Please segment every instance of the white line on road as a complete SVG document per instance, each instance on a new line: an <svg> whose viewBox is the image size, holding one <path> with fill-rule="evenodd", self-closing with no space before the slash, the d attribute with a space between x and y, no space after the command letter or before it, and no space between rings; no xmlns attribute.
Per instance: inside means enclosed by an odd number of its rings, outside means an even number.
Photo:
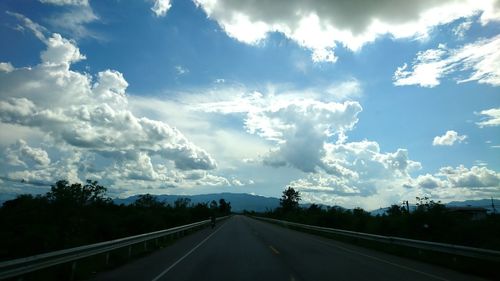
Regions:
<svg viewBox="0 0 500 281"><path fill-rule="evenodd" d="M277 255L281 254L280 253L278 250L271 245L268 247Z"/></svg>
<svg viewBox="0 0 500 281"><path fill-rule="evenodd" d="M225 224L224 224L215 231L212 233L197 245L187 253L179 259L169 267L163 271L157 276L153 279L152 280L152 281L156 281L160 279L162 277L174 267L198 248L221 229L223 228Z"/></svg>

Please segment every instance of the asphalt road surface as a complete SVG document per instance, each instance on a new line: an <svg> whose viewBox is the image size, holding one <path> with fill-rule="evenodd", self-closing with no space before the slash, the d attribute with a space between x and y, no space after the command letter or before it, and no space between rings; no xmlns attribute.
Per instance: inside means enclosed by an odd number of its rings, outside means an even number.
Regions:
<svg viewBox="0 0 500 281"><path fill-rule="evenodd" d="M268 223L242 216L234 216L224 222L220 222L215 229L207 228L180 239L172 245L114 270L102 273L96 276L95 280L215 280L219 281L230 280L277 280L289 281L312 280L316 281L325 280L402 280L406 281L421 280L484 280L479 278L460 273L444 268L383 253L288 229Z"/></svg>

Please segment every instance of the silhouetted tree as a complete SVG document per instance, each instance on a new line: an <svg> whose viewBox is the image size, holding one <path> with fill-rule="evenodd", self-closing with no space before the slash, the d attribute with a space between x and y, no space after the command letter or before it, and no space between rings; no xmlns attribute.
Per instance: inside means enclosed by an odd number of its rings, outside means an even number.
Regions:
<svg viewBox="0 0 500 281"><path fill-rule="evenodd" d="M141 208L161 208L165 206L165 203L158 200L157 197L150 194L146 194L142 195L139 195L139 196L133 204L135 206Z"/></svg>
<svg viewBox="0 0 500 281"><path fill-rule="evenodd" d="M299 191L297 191L291 187L289 187L283 191L282 196L280 200L280 205L282 209L284 212L288 212L297 209L299 206L299 202L301 198L300 195Z"/></svg>
<svg viewBox="0 0 500 281"><path fill-rule="evenodd" d="M220 199L219 202L219 211L223 214L229 214L231 211L231 204L225 201L225 199Z"/></svg>
<svg viewBox="0 0 500 281"><path fill-rule="evenodd" d="M107 203L112 202L110 198L105 197L106 188L98 184L98 182L96 181L87 180L85 185L78 183L74 183L70 185L67 180L61 180L56 182L56 184L51 186L51 191L47 193L47 199L51 202L58 204L68 205L83 206L92 204L97 203Z"/></svg>
<svg viewBox="0 0 500 281"><path fill-rule="evenodd" d="M387 215L392 216L401 216L403 213L404 209L405 208L398 205L394 204L390 206L389 209L386 210Z"/></svg>
<svg viewBox="0 0 500 281"><path fill-rule="evenodd" d="M216 210L218 207L217 201L213 200L210 202L210 209L212 210Z"/></svg>
<svg viewBox="0 0 500 281"><path fill-rule="evenodd" d="M206 219L212 215L217 215L220 211L215 200L216 208L211 210L208 203L199 203L193 206L190 205L191 200L187 198L179 198L175 203L174 207L159 201L158 197L148 194L140 195L132 205L116 205L105 195L106 189L95 181L88 181L84 184L76 183L71 184L67 181L62 180L55 183L49 192L44 195L33 196L29 194L19 195L16 199L7 201L0 207L0 261L20 257L93 243L159 230ZM225 210L230 210L230 202L225 202L220 205Z"/></svg>
<svg viewBox="0 0 500 281"><path fill-rule="evenodd" d="M191 199L187 198L178 198L174 203L174 208L179 209L183 209L187 208L189 204L191 201Z"/></svg>

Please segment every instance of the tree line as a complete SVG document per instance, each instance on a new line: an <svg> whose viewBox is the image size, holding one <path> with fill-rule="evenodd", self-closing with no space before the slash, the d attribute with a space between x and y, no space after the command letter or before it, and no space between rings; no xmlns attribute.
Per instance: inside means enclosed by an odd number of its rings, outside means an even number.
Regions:
<svg viewBox="0 0 500 281"><path fill-rule="evenodd" d="M53 185L47 194L34 196L29 194L20 195L15 199L4 202L0 210L0 260L5 260L109 240L163 229L208 219L213 215L217 216L228 215L231 211L231 204L223 199L204 203L191 204L190 198L180 198L172 205L159 201L155 196L148 194L140 195L135 202L129 205L116 205L106 194L107 189L96 181L87 180L85 184L77 183L70 184L67 180L60 180Z"/></svg>
<svg viewBox="0 0 500 281"><path fill-rule="evenodd" d="M392 205L384 214L375 216L361 208L347 209L338 206L326 207L313 204L305 208L300 207L299 203L301 199L300 192L288 186L283 192L280 202L280 207L263 214L268 217L307 224L355 231L390 236L394 236L414 239L447 243L500 250L500 214L488 214L482 219L473 219L466 214L453 211L440 202L436 202L427 197L416 197L416 208L411 211L404 205Z"/></svg>

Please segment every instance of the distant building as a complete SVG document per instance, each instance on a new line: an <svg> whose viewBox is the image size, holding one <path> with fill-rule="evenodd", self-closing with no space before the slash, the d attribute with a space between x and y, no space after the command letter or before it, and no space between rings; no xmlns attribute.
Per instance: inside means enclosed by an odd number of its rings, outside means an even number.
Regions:
<svg viewBox="0 0 500 281"><path fill-rule="evenodd" d="M463 215L465 217L470 219L471 220L478 220L485 219L487 214L487 209L479 207L464 206L462 207L447 207L448 211L452 213Z"/></svg>

